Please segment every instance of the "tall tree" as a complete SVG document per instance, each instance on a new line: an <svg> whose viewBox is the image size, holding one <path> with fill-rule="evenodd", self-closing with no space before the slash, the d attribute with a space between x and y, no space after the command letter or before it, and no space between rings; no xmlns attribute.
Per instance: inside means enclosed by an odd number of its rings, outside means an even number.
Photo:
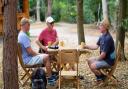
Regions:
<svg viewBox="0 0 128 89"><path fill-rule="evenodd" d="M120 50L121 54L121 58L122 60L126 60L124 52L124 48L125 34L125 30L126 30L122 25L123 22L126 17L127 11L127 0L119 0L119 7L118 5L119 10L117 14L118 14L117 18L118 16L117 20L118 19L117 29L116 38L116 43L119 41L121 44L121 52Z"/></svg>
<svg viewBox="0 0 128 89"><path fill-rule="evenodd" d="M37 16L36 14L37 18L37 22L40 22L40 0L36 0L36 12Z"/></svg>
<svg viewBox="0 0 128 89"><path fill-rule="evenodd" d="M2 14L2 0L0 0L0 14Z"/></svg>
<svg viewBox="0 0 128 89"><path fill-rule="evenodd" d="M103 18L108 18L108 0L102 0L102 4L103 14Z"/></svg>
<svg viewBox="0 0 128 89"><path fill-rule="evenodd" d="M18 72L17 57L17 30L16 32L17 28L17 18L16 20L17 14L16 16L17 8L17 0L3 0L3 3L4 7L3 5L4 10L3 23L4 21L3 26L4 30L3 43L3 75L4 85L4 89L19 89L18 80Z"/></svg>
<svg viewBox="0 0 128 89"><path fill-rule="evenodd" d="M52 0L47 0L48 5L47 6L47 15L45 16L51 16L52 10Z"/></svg>
<svg viewBox="0 0 128 89"><path fill-rule="evenodd" d="M77 5L77 28L78 40L78 44L82 43L80 42L85 42L84 33L83 19L83 0L78 0L76 1Z"/></svg>

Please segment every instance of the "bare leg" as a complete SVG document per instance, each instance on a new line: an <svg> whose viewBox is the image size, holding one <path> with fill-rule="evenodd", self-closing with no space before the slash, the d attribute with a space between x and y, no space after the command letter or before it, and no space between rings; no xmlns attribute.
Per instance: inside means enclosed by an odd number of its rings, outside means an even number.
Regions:
<svg viewBox="0 0 128 89"><path fill-rule="evenodd" d="M44 58L44 63L46 67L48 77L52 76L51 75L51 65L50 60L48 55L47 54Z"/></svg>
<svg viewBox="0 0 128 89"><path fill-rule="evenodd" d="M100 71L96 69L96 63L95 65L96 59L95 57L92 57L87 60L89 67L94 74L97 75L101 75L101 72Z"/></svg>
<svg viewBox="0 0 128 89"><path fill-rule="evenodd" d="M96 75L101 75L101 73L96 67L96 66L95 62L91 64L90 67L91 71Z"/></svg>
<svg viewBox="0 0 128 89"><path fill-rule="evenodd" d="M87 60L90 70L92 68L90 67L92 63L93 63L97 60L96 59L95 57L92 57Z"/></svg>

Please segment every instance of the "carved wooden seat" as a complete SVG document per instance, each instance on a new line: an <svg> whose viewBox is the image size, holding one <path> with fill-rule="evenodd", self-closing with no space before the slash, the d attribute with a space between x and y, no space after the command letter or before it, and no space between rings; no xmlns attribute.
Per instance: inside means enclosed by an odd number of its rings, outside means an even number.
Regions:
<svg viewBox="0 0 128 89"><path fill-rule="evenodd" d="M77 86L77 89L79 89L79 83L78 70L78 66L79 60L78 53L77 49L63 49L59 51L59 59L60 67L59 71L60 69L59 74L59 89L61 88L62 82L63 80L70 79L76 80L77 84L76 88Z"/></svg>
<svg viewBox="0 0 128 89"><path fill-rule="evenodd" d="M17 50L19 62L21 66L24 71L24 73L20 80L19 81L22 85L23 87L31 77L32 71L33 71L32 68L36 68L44 66L42 64L34 65L28 65L24 64L22 57L22 53L21 46L18 42L18 50Z"/></svg>
<svg viewBox="0 0 128 89"><path fill-rule="evenodd" d="M109 79L115 82L114 80L116 80L117 83L117 80L115 76L114 77L114 73L116 69L117 65L121 55L120 52L121 44L119 42L116 52L116 57L114 65L110 68L108 68L100 69L101 73L102 73L107 76L107 77L104 82L105 86L107 84Z"/></svg>

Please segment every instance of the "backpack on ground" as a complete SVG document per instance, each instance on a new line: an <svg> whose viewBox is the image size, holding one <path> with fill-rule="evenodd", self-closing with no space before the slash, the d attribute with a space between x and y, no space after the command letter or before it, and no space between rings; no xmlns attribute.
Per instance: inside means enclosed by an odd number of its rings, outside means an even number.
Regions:
<svg viewBox="0 0 128 89"><path fill-rule="evenodd" d="M37 68L39 69L34 70L32 74L31 81L31 85L32 89L46 89L47 81L45 71L41 68Z"/></svg>

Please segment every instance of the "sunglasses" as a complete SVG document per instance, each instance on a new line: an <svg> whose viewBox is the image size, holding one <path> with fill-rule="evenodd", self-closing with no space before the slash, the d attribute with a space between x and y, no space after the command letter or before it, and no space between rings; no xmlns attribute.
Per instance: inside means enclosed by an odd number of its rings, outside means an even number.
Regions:
<svg viewBox="0 0 128 89"><path fill-rule="evenodd" d="M53 22L49 23L52 25L55 23Z"/></svg>

